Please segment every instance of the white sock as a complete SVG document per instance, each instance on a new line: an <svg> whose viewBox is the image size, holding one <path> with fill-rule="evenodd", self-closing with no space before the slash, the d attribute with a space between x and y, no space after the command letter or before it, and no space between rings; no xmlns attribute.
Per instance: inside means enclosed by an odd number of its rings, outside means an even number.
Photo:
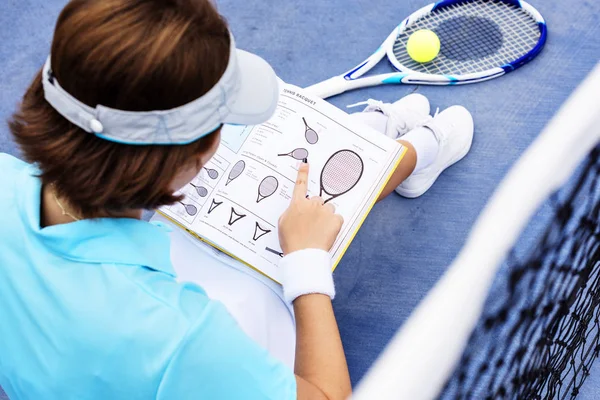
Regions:
<svg viewBox="0 0 600 400"><path fill-rule="evenodd" d="M416 165L413 174L416 173L429 166L434 162L437 156L439 148L439 144L433 133L429 128L423 127L418 127L409 132L402 137L401 140L409 142L415 149L417 157Z"/></svg>
<svg viewBox="0 0 600 400"><path fill-rule="evenodd" d="M381 133L385 135L386 131L387 122L389 117L378 111L373 111L371 112L363 112L350 114L350 117L355 120L363 123L373 128Z"/></svg>

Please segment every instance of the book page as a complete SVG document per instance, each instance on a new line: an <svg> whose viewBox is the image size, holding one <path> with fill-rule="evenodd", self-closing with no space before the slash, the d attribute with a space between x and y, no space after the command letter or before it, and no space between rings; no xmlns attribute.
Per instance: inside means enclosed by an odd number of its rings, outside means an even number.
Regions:
<svg viewBox="0 0 600 400"><path fill-rule="evenodd" d="M180 191L186 196L182 202L159 210L164 214L177 222L186 229L273 279L279 281L278 263L282 256L278 238L277 226L279 217L289 205L297 175L298 163L306 158L310 166L309 181L309 196L321 196L336 207L336 212L344 217L344 225L330 253L335 267L406 150L402 145L367 126L350 121L347 114L326 102L304 93L296 86L282 85L277 111L267 123L254 126L223 126L220 146L216 154L193 181Z"/></svg>

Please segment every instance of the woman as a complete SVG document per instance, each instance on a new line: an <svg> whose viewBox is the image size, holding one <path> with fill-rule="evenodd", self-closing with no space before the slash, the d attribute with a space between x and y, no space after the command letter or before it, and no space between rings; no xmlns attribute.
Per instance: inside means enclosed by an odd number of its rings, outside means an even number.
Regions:
<svg viewBox="0 0 600 400"><path fill-rule="evenodd" d="M11 399L264 399L345 399L351 391L346 363L331 304L335 292L327 253L342 225L341 217L319 198L306 199L308 165L301 165L291 205L279 222L280 240L283 251L284 291L295 310L297 338L296 366L293 372L248 338L220 303L212 301L198 285L177 283L170 261L168 236L162 228L140 220L143 211L179 201L173 193L192 180L217 149L221 125L225 123L254 124L267 121L276 106L278 89L273 70L258 57L237 49L224 21L208 0L72 0L58 18L49 59L33 81L9 127L29 164L0 153L0 205L4 211L0 219L0 383ZM420 96L391 105L371 104L359 118L395 136L406 133L401 140L410 150L384 192L388 194L404 180L398 191L413 197L427 190L443 169L469 150L473 121L464 109L450 109L412 130L429 112L429 103Z"/></svg>

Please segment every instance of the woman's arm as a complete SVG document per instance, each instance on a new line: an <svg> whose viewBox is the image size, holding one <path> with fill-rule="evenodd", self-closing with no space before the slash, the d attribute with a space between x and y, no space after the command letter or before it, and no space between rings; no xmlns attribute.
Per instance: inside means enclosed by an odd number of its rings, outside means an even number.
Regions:
<svg viewBox="0 0 600 400"><path fill-rule="evenodd" d="M297 338L295 371L297 380L297 392L299 400L345 400L351 393L350 379L343 349L328 290L316 291L311 294L300 294L293 302L295 312ZM296 185L290 206L282 216L279 225L280 240L283 251L287 255L309 249L328 251L334 243L343 223L341 216L337 215L331 204L323 204L322 198L307 199L308 163L300 166ZM321 279L325 282L315 282L315 288L327 288L330 284L332 289L330 264L328 255L305 252L304 257L293 257L293 263L303 259L308 265L289 265L285 267L312 270L316 279ZM296 282L287 282L290 286L294 286ZM284 280L284 292L287 284Z"/></svg>
<svg viewBox="0 0 600 400"><path fill-rule="evenodd" d="M348 398L351 393L350 379L342 345L330 298L325 295L313 294L299 297L294 303L297 337L295 371L297 378L298 396L299 400L317 399L340 400Z"/></svg>

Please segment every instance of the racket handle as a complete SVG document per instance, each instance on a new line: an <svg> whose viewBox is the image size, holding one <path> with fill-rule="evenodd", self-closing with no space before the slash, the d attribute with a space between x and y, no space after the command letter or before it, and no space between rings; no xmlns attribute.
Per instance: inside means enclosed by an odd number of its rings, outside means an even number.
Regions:
<svg viewBox="0 0 600 400"><path fill-rule="evenodd" d="M310 86L305 89L307 92L316 96L323 99L337 95L342 93L348 90L348 84L346 80L341 76L336 76L316 84Z"/></svg>
<svg viewBox="0 0 600 400"><path fill-rule="evenodd" d="M386 84L403 84L406 80L407 74L398 72L392 73L371 76L349 80L344 79L342 76L337 76L308 87L305 90L309 93L317 96L323 99L343 93L350 90ZM418 75L428 79L431 76L424 74L418 74Z"/></svg>

